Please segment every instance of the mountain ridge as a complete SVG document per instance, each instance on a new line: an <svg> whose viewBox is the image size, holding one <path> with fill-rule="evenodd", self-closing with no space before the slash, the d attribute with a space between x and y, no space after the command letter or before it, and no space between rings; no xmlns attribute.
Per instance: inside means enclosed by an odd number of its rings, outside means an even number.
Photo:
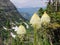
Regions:
<svg viewBox="0 0 60 45"><path fill-rule="evenodd" d="M31 16L41 8L39 7L35 8L17 8L18 11L22 16L23 17L28 20L30 20Z"/></svg>
<svg viewBox="0 0 60 45"><path fill-rule="evenodd" d="M41 7L32 7L30 8L17 8L18 12L23 16L21 17L27 18L25 19L30 20L31 16L36 12L38 12L38 11ZM44 9L46 7L42 7ZM24 13L25 13L25 14L24 15ZM28 14L28 15L27 16L27 14Z"/></svg>
<svg viewBox="0 0 60 45"><path fill-rule="evenodd" d="M14 4L9 0L0 0L0 28L2 28L2 26L6 26L6 22L9 21L12 23L13 21L13 23L18 22L19 22L20 19L23 19L24 21L24 19L21 15L17 10Z"/></svg>

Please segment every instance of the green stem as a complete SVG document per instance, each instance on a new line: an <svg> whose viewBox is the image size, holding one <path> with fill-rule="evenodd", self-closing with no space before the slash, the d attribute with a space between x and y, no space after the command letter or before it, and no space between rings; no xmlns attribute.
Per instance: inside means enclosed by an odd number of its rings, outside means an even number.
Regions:
<svg viewBox="0 0 60 45"><path fill-rule="evenodd" d="M24 45L23 36L21 35L22 36L20 40L21 40L21 44Z"/></svg>
<svg viewBox="0 0 60 45"><path fill-rule="evenodd" d="M18 45L18 39L16 39L17 41L17 45Z"/></svg>
<svg viewBox="0 0 60 45"><path fill-rule="evenodd" d="M35 27L34 32L34 41L33 45L37 45L37 31Z"/></svg>
<svg viewBox="0 0 60 45"><path fill-rule="evenodd" d="M22 45L24 45L23 40L22 40L21 44L22 42Z"/></svg>

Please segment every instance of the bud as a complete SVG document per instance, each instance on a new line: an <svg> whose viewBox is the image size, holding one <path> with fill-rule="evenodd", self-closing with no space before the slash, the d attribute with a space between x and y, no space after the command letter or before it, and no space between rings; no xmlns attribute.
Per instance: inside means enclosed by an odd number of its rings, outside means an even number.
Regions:
<svg viewBox="0 0 60 45"><path fill-rule="evenodd" d="M45 11L41 18L41 24L46 25L50 23L50 18L46 12Z"/></svg>
<svg viewBox="0 0 60 45"><path fill-rule="evenodd" d="M17 31L18 27L19 26L16 26L11 28L15 30L13 31Z"/></svg>
<svg viewBox="0 0 60 45"><path fill-rule="evenodd" d="M8 30L7 28L3 26L3 29Z"/></svg>
<svg viewBox="0 0 60 45"><path fill-rule="evenodd" d="M41 26L40 20L41 21L39 16L35 13L34 14L31 19L30 21L30 25L31 23L34 28L36 27L36 29L39 29Z"/></svg>
<svg viewBox="0 0 60 45"><path fill-rule="evenodd" d="M11 32L12 33L10 33L13 38L15 38L17 36L15 35Z"/></svg>
<svg viewBox="0 0 60 45"><path fill-rule="evenodd" d="M27 30L29 27L29 26L26 22L22 22L26 25Z"/></svg>

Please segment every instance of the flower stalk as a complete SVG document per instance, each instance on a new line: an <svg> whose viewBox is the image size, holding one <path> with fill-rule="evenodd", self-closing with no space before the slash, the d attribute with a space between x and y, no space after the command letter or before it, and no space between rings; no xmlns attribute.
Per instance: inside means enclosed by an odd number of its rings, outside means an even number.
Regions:
<svg viewBox="0 0 60 45"><path fill-rule="evenodd" d="M32 45L37 45L37 31L38 30L34 29L34 44Z"/></svg>

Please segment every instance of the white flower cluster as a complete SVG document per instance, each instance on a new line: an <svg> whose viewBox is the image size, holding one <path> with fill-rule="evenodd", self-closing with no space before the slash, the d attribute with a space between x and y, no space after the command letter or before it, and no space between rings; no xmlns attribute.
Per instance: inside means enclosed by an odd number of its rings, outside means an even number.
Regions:
<svg viewBox="0 0 60 45"><path fill-rule="evenodd" d="M15 30L18 35L18 37L22 37L20 36L26 34L26 30L24 26L22 25L18 26L20 27L16 26L11 28L14 29L14 32ZM14 39L16 36L17 35L14 35L11 31L11 35Z"/></svg>
<svg viewBox="0 0 60 45"><path fill-rule="evenodd" d="M44 12L43 16L41 18L41 24L45 25L50 23L50 18L46 12Z"/></svg>
<svg viewBox="0 0 60 45"><path fill-rule="evenodd" d="M18 33L16 34L22 35L26 34L26 30L24 26L22 25L20 25L16 32Z"/></svg>
<svg viewBox="0 0 60 45"><path fill-rule="evenodd" d="M35 25L38 30L41 26L41 21L39 16L35 13L34 14L31 19L30 21L30 25L31 23L33 27L35 27Z"/></svg>
<svg viewBox="0 0 60 45"><path fill-rule="evenodd" d="M46 24L46 25L50 23L50 18L46 12L44 12L44 13L41 18L40 20L40 18L36 13L33 15L30 21L30 25L31 23L33 27L36 26L38 30L41 26L42 23L43 25Z"/></svg>

